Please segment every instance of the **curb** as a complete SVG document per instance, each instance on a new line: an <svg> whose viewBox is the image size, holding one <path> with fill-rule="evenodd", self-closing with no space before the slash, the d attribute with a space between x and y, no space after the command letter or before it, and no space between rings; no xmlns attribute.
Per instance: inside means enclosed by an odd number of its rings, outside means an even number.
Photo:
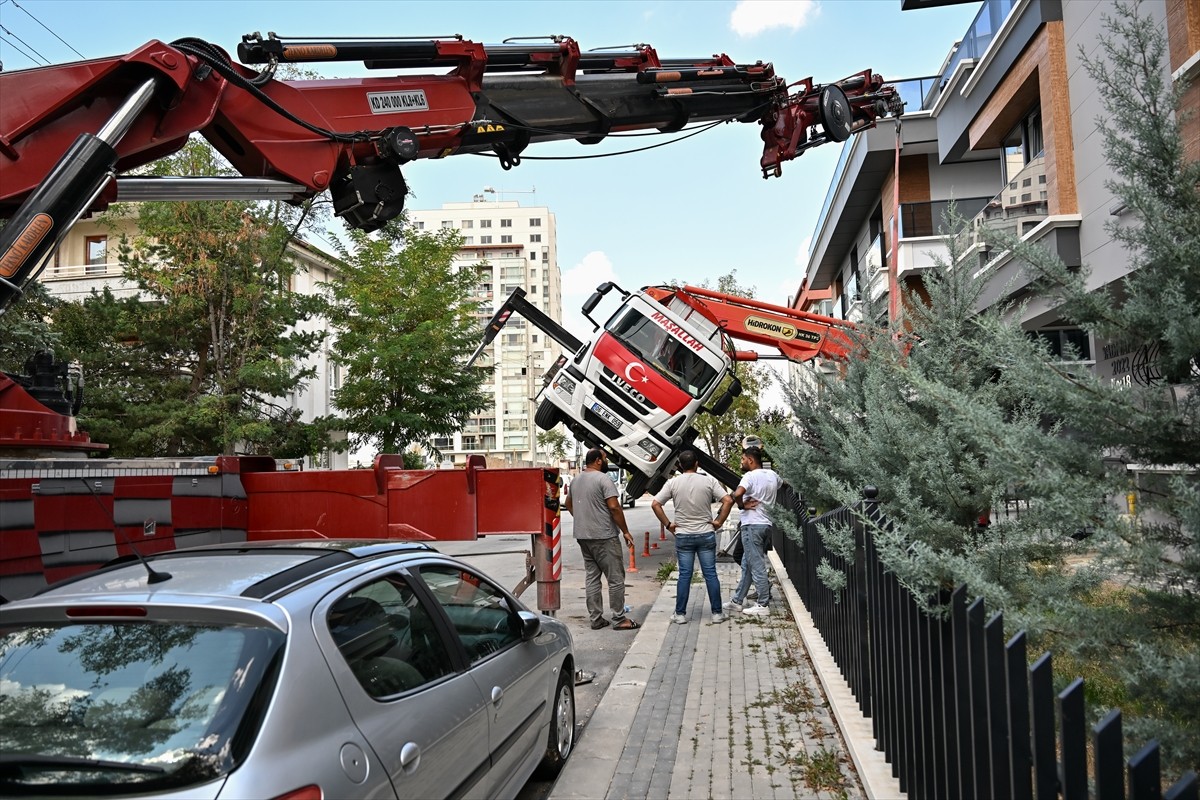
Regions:
<svg viewBox="0 0 1200 800"><path fill-rule="evenodd" d="M840 677L840 670L791 582L786 569L775 551L771 550L767 554L792 613L803 642L814 665L814 670L824 692L867 797L873 800L890 800L906 797L893 774L892 767L885 759L882 752L876 749L871 720L863 715L849 687Z"/></svg>

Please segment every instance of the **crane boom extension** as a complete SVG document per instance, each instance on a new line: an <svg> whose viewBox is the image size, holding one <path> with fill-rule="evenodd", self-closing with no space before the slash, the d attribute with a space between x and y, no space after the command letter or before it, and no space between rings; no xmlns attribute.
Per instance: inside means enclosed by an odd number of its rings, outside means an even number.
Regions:
<svg viewBox="0 0 1200 800"><path fill-rule="evenodd" d="M894 89L868 70L828 86L805 80L789 86L768 63L736 64L726 55L695 59L663 59L648 45L586 53L570 37L554 36L542 41L485 45L458 37L439 39L301 40L253 35L244 36L237 53L244 63L269 65L262 73L231 60L222 49L202 40L151 41L129 54L0 74L0 215L12 218L0 235L0 309L12 299L81 214L104 209L118 195L114 177L178 151L194 132L203 135L242 176L276 182L278 195L295 201L330 190L336 213L357 229L374 230L401 213L407 189L400 167L416 159L492 152L506 170L516 166L530 143L569 139L592 145L615 133L639 130L677 131L691 123L739 121L761 125L764 150L760 163L764 176L780 175L781 163L824 141L840 141L903 107ZM349 79L277 80L273 76L277 64L358 61L374 71L441 69L441 74L395 74ZM248 188L230 186L230 197L273 190L267 183ZM188 196L177 184L161 184L166 200L172 191ZM153 186L142 183L138 197L153 198Z"/></svg>

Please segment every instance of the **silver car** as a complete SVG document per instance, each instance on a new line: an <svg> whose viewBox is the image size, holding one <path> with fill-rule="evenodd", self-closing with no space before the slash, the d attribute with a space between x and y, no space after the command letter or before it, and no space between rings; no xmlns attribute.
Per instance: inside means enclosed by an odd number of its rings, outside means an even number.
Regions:
<svg viewBox="0 0 1200 800"><path fill-rule="evenodd" d="M551 775L562 767L574 743L573 644L565 624L536 614L471 566L419 544L315 541L233 545L174 551L109 567L51 588L38 596L0 607L0 795L124 795L201 798L375 798L506 797L515 795L539 766Z"/></svg>

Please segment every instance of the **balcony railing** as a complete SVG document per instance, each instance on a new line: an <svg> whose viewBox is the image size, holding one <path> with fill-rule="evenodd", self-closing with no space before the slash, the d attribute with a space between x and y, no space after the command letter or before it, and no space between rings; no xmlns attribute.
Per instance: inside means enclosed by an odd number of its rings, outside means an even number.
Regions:
<svg viewBox="0 0 1200 800"><path fill-rule="evenodd" d="M951 230L947 215L951 202L955 205L958 215L965 219L970 219L980 213L993 199L989 197L974 197L951 201L932 201L901 204L900 239L939 236L947 235Z"/></svg>
<svg viewBox="0 0 1200 800"><path fill-rule="evenodd" d="M935 90L926 95L922 108L929 109L935 104L942 89L959 64L966 58L979 59L990 45L997 32L1016 4L1019 0L986 0L951 57L948 61Z"/></svg>

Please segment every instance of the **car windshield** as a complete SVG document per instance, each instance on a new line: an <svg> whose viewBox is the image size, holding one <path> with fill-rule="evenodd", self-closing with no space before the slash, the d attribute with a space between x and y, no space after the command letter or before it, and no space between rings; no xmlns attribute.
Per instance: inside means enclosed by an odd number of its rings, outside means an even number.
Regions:
<svg viewBox="0 0 1200 800"><path fill-rule="evenodd" d="M0 794L26 793L95 794L172 789L213 780L230 771L241 759L258 720L247 709L261 707L273 687L274 666L286 636L281 631L264 627L140 621L117 623L0 626Z"/></svg>
<svg viewBox="0 0 1200 800"><path fill-rule="evenodd" d="M703 397L716 375L716 370L710 365L692 348L634 308L630 308L608 324L606 329L642 361L695 398Z"/></svg>

